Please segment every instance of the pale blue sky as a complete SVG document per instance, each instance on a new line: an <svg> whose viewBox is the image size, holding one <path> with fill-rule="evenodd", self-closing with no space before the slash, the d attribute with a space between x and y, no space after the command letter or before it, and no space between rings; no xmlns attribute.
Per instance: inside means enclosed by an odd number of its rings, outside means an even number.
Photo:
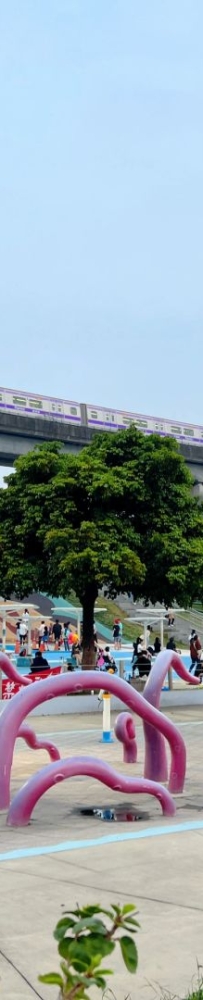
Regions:
<svg viewBox="0 0 203 1000"><path fill-rule="evenodd" d="M0 123L1 145L0 174L1 195L0 268L1 384L79 400L202 423L203 299L202 255L203 210L203 61L202 57L203 11L201 0L82 0L6 0L0 10Z"/></svg>

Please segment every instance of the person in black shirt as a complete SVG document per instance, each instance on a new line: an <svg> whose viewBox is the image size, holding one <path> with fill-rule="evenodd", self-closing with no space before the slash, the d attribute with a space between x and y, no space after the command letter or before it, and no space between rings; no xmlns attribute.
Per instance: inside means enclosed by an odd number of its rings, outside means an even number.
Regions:
<svg viewBox="0 0 203 1000"><path fill-rule="evenodd" d="M61 630L62 632L61 625L57 619L53 626L53 633L55 641L55 644L58 644L60 640L61 636Z"/></svg>
<svg viewBox="0 0 203 1000"><path fill-rule="evenodd" d="M172 636L168 641L166 645L166 649L169 650L176 651L177 648L176 645L174 637Z"/></svg>
<svg viewBox="0 0 203 1000"><path fill-rule="evenodd" d="M43 657L41 652L39 651L41 650L36 650L34 660L32 660L31 665L31 672L41 672L41 671L49 669L49 665L47 660Z"/></svg>

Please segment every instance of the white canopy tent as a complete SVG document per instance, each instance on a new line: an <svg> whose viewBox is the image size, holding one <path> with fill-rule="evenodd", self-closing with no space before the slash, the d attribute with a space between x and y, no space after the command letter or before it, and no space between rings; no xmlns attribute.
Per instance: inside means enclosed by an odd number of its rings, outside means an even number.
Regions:
<svg viewBox="0 0 203 1000"><path fill-rule="evenodd" d="M67 617L71 618L71 612L77 612L77 632L79 640L80 640L81 625L82 619L83 610L81 606L66 606L60 607L55 608L55 607L51 609L52 615L57 618L59 616ZM103 613L107 608L100 608L94 607L94 614Z"/></svg>
<svg viewBox="0 0 203 1000"><path fill-rule="evenodd" d="M164 607L159 609L155 609L149 608L139 609L136 615L132 617L126 618L126 622L134 622L138 624L140 623L144 628L144 637L145 645L147 642L147 626L157 624L160 628L160 635L161 649L163 649L164 643L164 623L166 620L167 613L167 609ZM174 608L174 616L181 612L185 610L184 608Z"/></svg>

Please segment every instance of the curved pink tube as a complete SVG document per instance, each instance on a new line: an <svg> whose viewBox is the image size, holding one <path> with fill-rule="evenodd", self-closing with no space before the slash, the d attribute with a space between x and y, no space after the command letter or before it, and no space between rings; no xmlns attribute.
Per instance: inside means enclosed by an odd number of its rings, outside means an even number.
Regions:
<svg viewBox="0 0 203 1000"><path fill-rule="evenodd" d="M80 673L64 674L42 680L30 685L24 692L20 692L7 704L0 718L0 808L4 809L9 806L10 773L12 764L13 750L16 738L23 719L38 705L52 698L66 694L90 689L99 690L101 683L100 673L95 671L85 671ZM182 790L184 782L186 761L185 745L182 736L172 722L153 707L136 691L128 684L116 676L106 673L105 678L105 689L115 695L140 717L153 726L158 728L169 742L172 756L169 788L171 792L178 786L178 790ZM153 769L148 778L153 781Z"/></svg>
<svg viewBox="0 0 203 1000"><path fill-rule="evenodd" d="M0 668L10 680L15 682L24 686L30 685L32 682L29 677L25 675L21 675L5 653L0 653Z"/></svg>
<svg viewBox="0 0 203 1000"><path fill-rule="evenodd" d="M157 783L144 778L131 778L118 774L111 766L92 757L73 757L73 758L61 760L59 766L58 763L51 764L41 770L29 780L17 794L12 802L9 810L7 822L9 826L23 826L29 823L35 805L45 792L55 784L67 778L77 775L83 775L95 778L113 790L128 793L141 793L154 795L161 803L163 814L169 816L174 815L175 807L173 800L169 792L164 787Z"/></svg>
<svg viewBox="0 0 203 1000"><path fill-rule="evenodd" d="M20 738L24 739L28 746L33 749L45 749L49 754L51 760L54 761L60 760L60 753L57 747L48 740L39 740L34 730L27 725L21 725L16 738Z"/></svg>
<svg viewBox="0 0 203 1000"><path fill-rule="evenodd" d="M115 723L114 730L116 737L123 745L123 758L124 762L129 763L135 763L137 760L137 747L135 727L134 721L130 713L125 712L121 712L117 718Z"/></svg>
<svg viewBox="0 0 203 1000"><path fill-rule="evenodd" d="M180 654L166 650L159 653L152 667L144 688L143 697L151 704L158 709L160 704L161 692L166 675L170 667L174 669L180 678L194 686L199 686L199 679L194 677L189 673L181 659ZM146 749L145 758L145 766L144 773L146 777L151 776L153 771L153 779L159 781L167 781L168 775L168 771L165 742L160 732L146 722L144 722L145 744ZM173 792L181 791L178 775L174 773L173 786Z"/></svg>

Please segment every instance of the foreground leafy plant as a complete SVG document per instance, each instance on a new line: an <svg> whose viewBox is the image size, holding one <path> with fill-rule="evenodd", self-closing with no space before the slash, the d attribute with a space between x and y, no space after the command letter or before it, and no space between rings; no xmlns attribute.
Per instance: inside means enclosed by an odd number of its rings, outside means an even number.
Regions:
<svg viewBox="0 0 203 1000"><path fill-rule="evenodd" d="M109 910L104 909L98 905L79 907L72 911L66 912L56 925L54 936L58 944L58 951L62 960L60 964L61 972L51 972L38 978L41 982L52 985L58 985L60 989L60 997L66 1000L89 1000L89 990L92 985L97 986L101 991L105 990L107 985L105 977L113 974L111 969L103 968L102 961L112 954L118 941L126 968L131 974L136 972L138 961L137 949L132 936L136 933L139 926L136 916L136 908L131 904L127 904L122 907L112 904ZM103 917L108 919L104 921Z"/></svg>

